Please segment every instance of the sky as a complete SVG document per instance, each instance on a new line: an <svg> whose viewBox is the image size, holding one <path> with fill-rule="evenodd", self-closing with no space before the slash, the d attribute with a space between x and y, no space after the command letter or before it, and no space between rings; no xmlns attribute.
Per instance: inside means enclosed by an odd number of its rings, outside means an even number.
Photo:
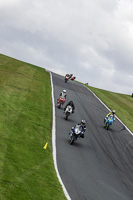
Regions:
<svg viewBox="0 0 133 200"><path fill-rule="evenodd" d="M52 0L0 0L0 53L38 66L62 75L69 73L74 75L78 81L89 84L90 86L115 92L129 95L133 93L133 0Z"/></svg>

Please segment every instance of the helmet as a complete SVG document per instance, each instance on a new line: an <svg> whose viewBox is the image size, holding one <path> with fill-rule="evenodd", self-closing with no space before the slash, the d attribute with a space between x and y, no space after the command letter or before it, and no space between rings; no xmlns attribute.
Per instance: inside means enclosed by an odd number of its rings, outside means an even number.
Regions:
<svg viewBox="0 0 133 200"><path fill-rule="evenodd" d="M66 90L63 90L63 93L66 93Z"/></svg>
<svg viewBox="0 0 133 200"><path fill-rule="evenodd" d="M84 125L86 124L86 121L85 120L81 120L81 124Z"/></svg>
<svg viewBox="0 0 133 200"><path fill-rule="evenodd" d="M112 110L112 113L115 114L115 110Z"/></svg>
<svg viewBox="0 0 133 200"><path fill-rule="evenodd" d="M72 105L73 103L72 99L69 103Z"/></svg>

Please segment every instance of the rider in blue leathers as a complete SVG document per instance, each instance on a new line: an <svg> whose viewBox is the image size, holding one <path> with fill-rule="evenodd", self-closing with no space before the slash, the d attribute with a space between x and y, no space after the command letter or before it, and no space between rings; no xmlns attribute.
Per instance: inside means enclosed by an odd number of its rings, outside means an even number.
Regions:
<svg viewBox="0 0 133 200"><path fill-rule="evenodd" d="M114 122L115 120L115 110L113 110L109 113L108 113L104 119L104 124L106 120L109 116L111 116L112 114Z"/></svg>

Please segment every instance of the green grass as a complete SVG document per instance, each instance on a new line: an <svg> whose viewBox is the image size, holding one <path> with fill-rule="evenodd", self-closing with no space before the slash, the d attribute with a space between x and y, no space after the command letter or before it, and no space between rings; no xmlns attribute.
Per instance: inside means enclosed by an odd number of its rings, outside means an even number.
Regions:
<svg viewBox="0 0 133 200"><path fill-rule="evenodd" d="M88 86L90 90L96 94L111 110L115 109L116 110L116 114L131 131L133 132L133 97L132 99L131 95L128 95L117 93L112 92L96 88L89 86Z"/></svg>
<svg viewBox="0 0 133 200"><path fill-rule="evenodd" d="M25 63L0 54L0 200L51 200L55 199L62 200L66 199L63 192L56 175L53 162L52 151L51 131L52 125L52 111L50 77L49 73L44 70L44 69ZM48 146L46 150L42 148L48 141Z"/></svg>

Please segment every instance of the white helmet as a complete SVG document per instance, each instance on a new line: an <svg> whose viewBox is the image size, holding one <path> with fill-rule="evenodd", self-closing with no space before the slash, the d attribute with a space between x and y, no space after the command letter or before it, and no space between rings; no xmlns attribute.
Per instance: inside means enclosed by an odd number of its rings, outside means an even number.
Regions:
<svg viewBox="0 0 133 200"><path fill-rule="evenodd" d="M66 93L66 90L63 90L63 93Z"/></svg>
<svg viewBox="0 0 133 200"><path fill-rule="evenodd" d="M86 124L86 121L85 120L81 120L81 124L84 125Z"/></svg>
<svg viewBox="0 0 133 200"><path fill-rule="evenodd" d="M115 110L112 110L112 113L115 114Z"/></svg>

